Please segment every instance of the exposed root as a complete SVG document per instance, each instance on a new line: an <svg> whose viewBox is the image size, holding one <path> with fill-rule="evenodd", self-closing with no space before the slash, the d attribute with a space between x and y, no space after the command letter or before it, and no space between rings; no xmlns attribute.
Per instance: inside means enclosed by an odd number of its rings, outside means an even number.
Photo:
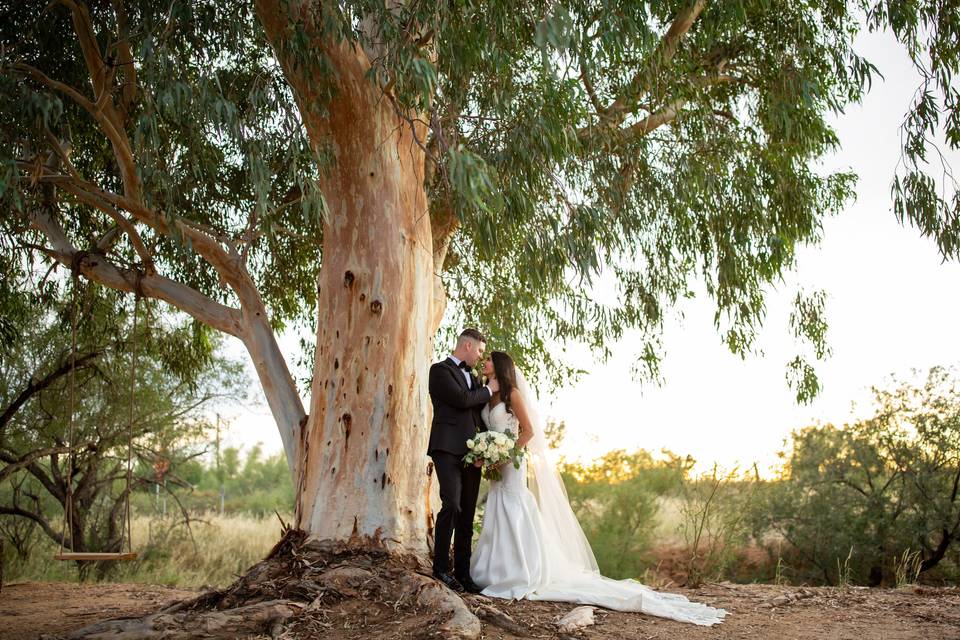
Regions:
<svg viewBox="0 0 960 640"><path fill-rule="evenodd" d="M520 624L510 616L493 606L484 604L480 604L475 607L474 612L477 617L488 623L498 627L516 636L526 637L530 637L530 630Z"/></svg>
<svg viewBox="0 0 960 640"><path fill-rule="evenodd" d="M291 639L317 636L332 628L357 629L358 637L395 638L449 638L473 640L481 636L481 623L459 596L437 581L418 572L422 563L418 558L388 552L380 541L372 539L341 542L308 540L305 532L288 529L266 558L225 589L207 592L193 599L174 604L161 611L139 619L115 620L88 626L66 636L72 640L123 640L136 638L174 640L182 638L234 638L252 636Z"/></svg>
<svg viewBox="0 0 960 640"><path fill-rule="evenodd" d="M200 637L209 638L233 638L262 634L273 635L279 626L302 610L303 606L297 602L273 600L224 611L185 612L177 613L157 613L138 619L112 620L91 625L66 636L70 640L151 640L155 639L172 640L186 640Z"/></svg>
<svg viewBox="0 0 960 640"><path fill-rule="evenodd" d="M481 632L481 624L478 618L467 608L462 599L444 585L435 580L422 575L413 573L404 576L401 585L404 592L416 594L417 604L423 607L434 610L447 617L446 622L442 623L438 629L444 638L461 638L465 640L471 640L479 637Z"/></svg>

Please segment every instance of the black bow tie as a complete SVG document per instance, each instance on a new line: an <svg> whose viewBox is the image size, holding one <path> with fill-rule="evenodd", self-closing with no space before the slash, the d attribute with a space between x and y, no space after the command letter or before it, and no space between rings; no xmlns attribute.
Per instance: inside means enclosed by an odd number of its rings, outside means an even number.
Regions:
<svg viewBox="0 0 960 640"><path fill-rule="evenodd" d="M462 369L466 370L470 369L469 365L465 362L461 361L457 366Z"/></svg>

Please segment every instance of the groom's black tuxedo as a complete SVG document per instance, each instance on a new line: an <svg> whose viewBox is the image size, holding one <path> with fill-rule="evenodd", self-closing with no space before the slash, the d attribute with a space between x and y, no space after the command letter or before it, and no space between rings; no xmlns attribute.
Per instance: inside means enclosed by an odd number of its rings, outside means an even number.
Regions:
<svg viewBox="0 0 960 640"><path fill-rule="evenodd" d="M486 430L480 417L481 408L490 400L490 391L480 384L476 376L470 375L472 388L468 388L464 373L452 359L448 358L431 366L429 377L429 391L433 406L433 418L427 455L431 455L436 451L443 451L462 456L468 452L466 441L474 436L477 430Z"/></svg>
<svg viewBox="0 0 960 640"><path fill-rule="evenodd" d="M433 573L447 573L449 569L449 551L451 539L456 531L454 542L454 572L457 577L469 576L473 522L481 476L480 469L472 465L464 466L463 457L468 451L466 441L474 436L478 430L485 430L479 413L491 397L489 388L480 385L479 380L471 374L469 386L463 372L453 360L448 358L431 366L429 377L429 391L433 407L433 417L428 452L433 460L439 484L442 506L436 518Z"/></svg>

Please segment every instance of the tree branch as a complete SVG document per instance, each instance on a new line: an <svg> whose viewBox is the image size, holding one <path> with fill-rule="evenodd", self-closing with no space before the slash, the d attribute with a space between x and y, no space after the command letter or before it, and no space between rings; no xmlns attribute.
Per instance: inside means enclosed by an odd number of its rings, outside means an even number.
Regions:
<svg viewBox="0 0 960 640"><path fill-rule="evenodd" d="M103 255L79 255L56 220L45 211L32 212L31 223L45 233L53 250L44 249L45 253L62 264L73 267L75 259L82 274L92 280L121 291L135 292L138 281L144 295L166 301L212 327L241 339L252 358L283 439L288 461L294 461L294 430L302 423L305 411L295 384L280 350L260 293L248 272L239 253L231 245L228 253L211 234L216 233L195 223L179 218L169 225L164 218L134 199L105 191L87 182L68 176L43 174L35 179L61 184L70 183L74 187L126 211L161 234L173 238L175 232L190 239L192 249L209 263L236 294L241 303L239 310L224 306L186 286L155 274L144 275L132 270L123 270L112 264Z"/></svg>
<svg viewBox="0 0 960 640"><path fill-rule="evenodd" d="M20 470L28 467L36 460L43 457L57 453L65 453L69 451L69 447L54 447L34 451L23 455L16 461L9 464L0 470L0 483L4 480Z"/></svg>
<svg viewBox="0 0 960 640"><path fill-rule="evenodd" d="M124 76L124 81L122 85L122 98L120 107L121 113L125 120L129 115L130 110L135 102L138 82L136 69L130 44L129 35L128 19L125 5L123 0L112 0L117 21L119 39L117 43L118 61Z"/></svg>
<svg viewBox="0 0 960 640"><path fill-rule="evenodd" d="M128 219L121 213L101 199L94 196L76 187L70 182L63 182L59 184L63 190L73 195L81 201L102 211L112 218L119 228L123 230L129 238L145 269L148 274L154 273L155 269L152 255L146 247L140 235L134 226L132 221Z"/></svg>
<svg viewBox="0 0 960 640"><path fill-rule="evenodd" d="M4 429L13 416L32 396L48 387L57 379L69 373L73 367L68 360L59 367L36 382L31 380L21 393L6 408L0 416L0 430ZM85 367L87 362L98 357L103 352L95 351L77 358L75 365L77 369ZM0 476L1 481L3 476Z"/></svg>
<svg viewBox="0 0 960 640"><path fill-rule="evenodd" d="M841 484L849 487L853 489L859 493L864 497L869 498L870 494L862 488L856 484L844 477L841 477L836 481Z"/></svg>
<svg viewBox="0 0 960 640"><path fill-rule="evenodd" d="M650 114L634 124L621 128L614 128L612 136L624 140L632 140L646 135L658 128L675 120L685 105L690 101L690 97L678 97L660 109ZM724 63L722 61L715 73L685 79L686 86L693 91L721 84L735 82L737 78L720 72ZM578 135L583 141L599 131L594 127L584 127L578 131Z"/></svg>
<svg viewBox="0 0 960 640"><path fill-rule="evenodd" d="M79 251L70 243L60 225L46 212L34 212L31 216L31 223L46 235L53 249L45 253L67 267L71 267L78 257L78 267L83 275L91 280L114 289L131 293L136 292L138 276L141 291L145 296L163 300L214 328L242 339L245 334L239 311L216 302L191 288L159 275L153 274L140 275L135 270L123 270L109 262L103 255L78 255Z"/></svg>
<svg viewBox="0 0 960 640"><path fill-rule="evenodd" d="M99 99L107 89L107 68L105 64L94 34L87 7L72 0L59 0L59 2L69 8L71 12L75 31L78 38L94 90L95 97Z"/></svg>
<svg viewBox="0 0 960 640"><path fill-rule="evenodd" d="M51 79L38 69L22 62L12 64L12 68L27 74L42 84L66 95L83 108L95 119L113 147L124 184L125 193L138 199L140 196L139 179L137 175L131 147L125 133L111 119L107 114L102 103L93 103L74 88L61 82Z"/></svg>
<svg viewBox="0 0 960 640"><path fill-rule="evenodd" d="M668 30L652 54L617 97L599 116L615 125L622 123L628 113L633 110L636 100L650 90L656 77L675 55L681 40L693 25L707 4L707 0L695 0L677 14Z"/></svg>
<svg viewBox="0 0 960 640"><path fill-rule="evenodd" d="M437 274L442 271L451 240L460 225L460 221L447 199L435 199L431 204L430 213L433 245L432 249L434 260L434 267Z"/></svg>
<svg viewBox="0 0 960 640"><path fill-rule="evenodd" d="M50 537L56 544L64 544L64 540L62 536L52 529L49 523L37 514L15 506L14 507L0 506L0 514L5 515L13 515L29 519L37 522L49 538Z"/></svg>
<svg viewBox="0 0 960 640"><path fill-rule="evenodd" d="M135 228L132 222L114 208L107 205L104 201L76 188L69 181L62 181L58 183L63 189L74 195L83 201L107 213L127 235L145 267L148 273L152 273L154 268L152 257ZM79 182L85 182L69 158L70 141L62 142L56 138L50 130L45 128L45 133L53 152L74 179ZM106 255L107 250L113 245L114 237L107 235L98 244ZM48 167L55 168L54 164L47 162Z"/></svg>
<svg viewBox="0 0 960 640"><path fill-rule="evenodd" d="M651 114L634 124L619 130L620 135L628 139L633 139L644 136L661 126L673 121L688 101L684 97L671 102L664 108L656 112Z"/></svg>
<svg viewBox="0 0 960 640"><path fill-rule="evenodd" d="M73 0L59 0L59 3L67 7L71 12L74 28L88 71L94 91L96 103L92 113L111 142L124 184L124 193L129 197L140 200L140 181L137 173L131 144L125 132L123 122L113 101L112 90L114 68L106 64L97 42L87 7L84 3ZM133 69L132 53L129 57L129 67ZM125 14L121 11L118 15L118 23L121 16L125 19ZM129 54L129 43L125 42L126 49Z"/></svg>
<svg viewBox="0 0 960 640"><path fill-rule="evenodd" d="M584 62L581 59L580 66L580 72L579 77L584 88L595 110L599 113L603 113L603 108L600 103L592 82L587 72Z"/></svg>
<svg viewBox="0 0 960 640"><path fill-rule="evenodd" d="M54 464L51 468L52 475L57 478L56 482L47 475L42 468L37 465L35 461L27 462L23 467L35 477L53 497L62 503L65 498L65 492L61 488L62 483L56 465L56 458L59 452L56 448L49 451L49 454L54 462ZM17 464L20 458L0 450L0 460L9 464Z"/></svg>
<svg viewBox="0 0 960 640"><path fill-rule="evenodd" d="M54 182L78 197L98 198L116 207L130 212L137 220L146 224L157 232L168 237L174 237L177 233L190 239L192 248L214 268L222 280L230 285L242 302L254 305L261 304L256 287L243 265L241 256L234 250L227 252L212 235L216 232L196 223L182 218L175 218L172 227L158 214L134 199L106 191L85 180L65 175L44 174L33 177L39 182ZM28 163L17 162L20 167L33 167ZM61 249L61 253L68 253Z"/></svg>

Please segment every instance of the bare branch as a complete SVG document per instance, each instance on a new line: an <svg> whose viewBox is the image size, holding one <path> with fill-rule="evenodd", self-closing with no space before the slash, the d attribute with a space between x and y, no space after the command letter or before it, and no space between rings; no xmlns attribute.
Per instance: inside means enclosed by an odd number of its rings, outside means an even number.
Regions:
<svg viewBox="0 0 960 640"><path fill-rule="evenodd" d="M72 367L69 360L56 369L37 381L31 380L23 390L7 407L0 416L0 431L6 426L13 416L32 396L48 387L59 378L70 373ZM101 351L95 351L76 358L75 365L76 369L84 368L88 362L101 355Z"/></svg>
<svg viewBox="0 0 960 640"><path fill-rule="evenodd" d="M136 291L138 278L142 295L165 301L212 327L243 339L244 331L239 311L216 302L191 288L159 275L153 274L142 275L133 270L124 270L110 263L103 255L83 255L73 246L58 223L47 212L34 212L31 216L31 223L46 235L53 249L47 250L47 254L65 266L71 267L76 257L81 273L87 278L114 289L131 293Z"/></svg>
<svg viewBox="0 0 960 640"><path fill-rule="evenodd" d="M39 515L16 506L12 507L0 506L0 514L5 515L13 515L29 519L39 524L48 537L58 544L64 544L64 540L62 536L53 529L48 522Z"/></svg>

